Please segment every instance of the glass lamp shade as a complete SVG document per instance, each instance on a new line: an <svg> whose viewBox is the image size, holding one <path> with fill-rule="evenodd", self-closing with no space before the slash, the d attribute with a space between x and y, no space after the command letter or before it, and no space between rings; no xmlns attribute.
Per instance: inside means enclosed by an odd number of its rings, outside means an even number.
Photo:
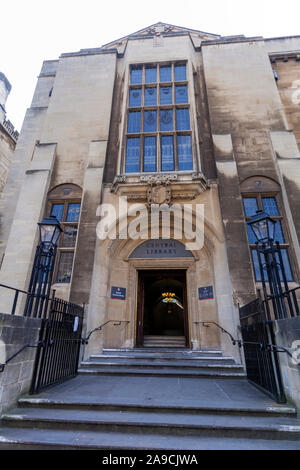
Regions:
<svg viewBox="0 0 300 470"><path fill-rule="evenodd" d="M251 228L256 238L259 243L268 243L272 240L274 240L274 236L275 228L276 221L271 218L266 212L260 210L256 211L256 215L252 216L248 224Z"/></svg>
<svg viewBox="0 0 300 470"><path fill-rule="evenodd" d="M45 218L41 221L43 222L38 223L40 231L40 242L43 244L56 245L58 241L60 235L63 231L61 226L59 222L56 217L52 216L51 217Z"/></svg>

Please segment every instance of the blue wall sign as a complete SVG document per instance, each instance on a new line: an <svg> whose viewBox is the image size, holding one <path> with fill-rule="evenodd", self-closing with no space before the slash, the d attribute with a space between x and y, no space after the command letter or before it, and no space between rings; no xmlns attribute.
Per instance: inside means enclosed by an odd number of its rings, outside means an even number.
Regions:
<svg viewBox="0 0 300 470"><path fill-rule="evenodd" d="M126 298L126 288L119 287L113 286L111 288L111 298L114 299L118 299L125 300Z"/></svg>
<svg viewBox="0 0 300 470"><path fill-rule="evenodd" d="M214 298L213 290L213 286L205 286L207 287L202 287L198 289L199 295L199 300L212 299Z"/></svg>

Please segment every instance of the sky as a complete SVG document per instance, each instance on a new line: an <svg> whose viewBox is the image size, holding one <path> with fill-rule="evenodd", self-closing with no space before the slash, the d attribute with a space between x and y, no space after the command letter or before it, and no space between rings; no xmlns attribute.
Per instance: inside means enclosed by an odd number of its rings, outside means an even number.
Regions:
<svg viewBox="0 0 300 470"><path fill-rule="evenodd" d="M137 0L52 0L48 2L41 0L14 0L14 2L6 2L1 8L0 72L4 73L12 85L12 89L6 104L7 117L20 132L26 110L30 105L43 60L58 59L61 53L77 51L84 48L98 47L160 21L171 24L216 34L225 35L243 34L248 37L256 36L271 37L300 35L300 0L292 0L152 0L148 2Z"/></svg>

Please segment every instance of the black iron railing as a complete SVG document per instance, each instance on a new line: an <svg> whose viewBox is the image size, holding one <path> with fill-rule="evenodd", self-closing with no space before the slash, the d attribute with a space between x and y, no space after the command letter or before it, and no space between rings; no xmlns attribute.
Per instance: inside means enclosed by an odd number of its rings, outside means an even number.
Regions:
<svg viewBox="0 0 300 470"><path fill-rule="evenodd" d="M249 380L267 392L279 402L285 402L284 390L281 376L281 372L278 353L285 352L292 356L289 350L276 344L273 325L273 320L290 319L299 315L299 305L297 297L297 292L300 288L300 286L289 290L287 283L283 282L284 288L280 287L276 292L269 287L267 283L263 283L263 290L264 298L262 298L260 289L258 292L258 297L251 302L244 306L239 308L242 338L244 349L247 374Z"/></svg>
<svg viewBox="0 0 300 470"><path fill-rule="evenodd" d="M80 346L82 341L81 337L84 313L83 307L58 299L53 296L50 302L50 307L48 316L42 320L42 325L39 338L40 346L37 352L30 393L37 393L42 389L46 387L60 382L64 380L75 376L77 372L79 360Z"/></svg>

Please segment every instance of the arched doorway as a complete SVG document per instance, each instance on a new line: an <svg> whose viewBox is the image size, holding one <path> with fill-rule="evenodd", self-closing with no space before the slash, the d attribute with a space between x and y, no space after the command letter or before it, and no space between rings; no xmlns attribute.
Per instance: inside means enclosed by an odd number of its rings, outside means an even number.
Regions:
<svg viewBox="0 0 300 470"><path fill-rule="evenodd" d="M143 270L138 272L138 290L136 346L143 347L145 338L161 337L160 338L176 337L185 346L189 343L188 332L188 315L187 304L186 281L186 270Z"/></svg>
<svg viewBox="0 0 300 470"><path fill-rule="evenodd" d="M146 241L138 246L130 255L129 259L153 260L153 268L148 270L144 269L137 270L138 280L137 307L136 346L143 347L145 337L179 337L185 346L189 344L186 274L186 269L171 269L171 261L178 260L186 258L193 259L193 255L191 251L187 250L183 244L177 240L167 239L157 239ZM164 261L164 269L160 268L159 265L162 260Z"/></svg>

